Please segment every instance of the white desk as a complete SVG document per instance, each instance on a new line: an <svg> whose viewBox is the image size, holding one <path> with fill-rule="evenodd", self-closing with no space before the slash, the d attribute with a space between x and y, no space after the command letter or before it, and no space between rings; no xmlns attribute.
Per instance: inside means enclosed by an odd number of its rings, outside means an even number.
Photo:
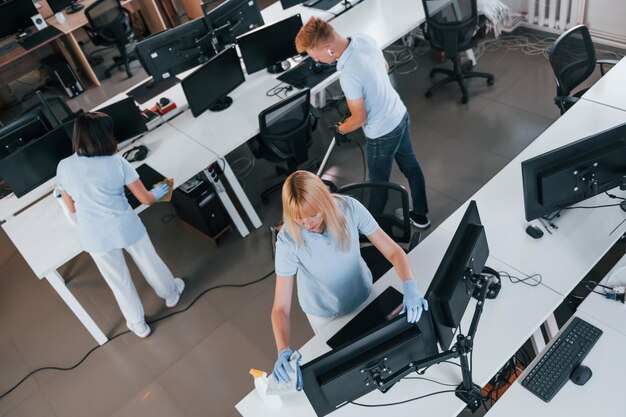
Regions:
<svg viewBox="0 0 626 417"><path fill-rule="evenodd" d="M506 281L497 299L486 303L474 344L474 382L483 386L528 338L562 300L559 295L543 286L531 287ZM397 416L414 416L417 410L428 410L428 416L456 416L466 405L449 393L390 408L364 408L350 405L333 412L332 416L378 416L390 414ZM421 289L426 290L452 238L450 233L438 229L433 232L408 255ZM316 416L304 393L300 393L285 398L283 409L271 410L265 407L254 390L235 406L244 417L281 416L297 417ZM448 388L421 380L403 380L385 394L375 391L358 400L363 403L386 403L410 398ZM331 350L324 342L354 316L356 312L331 322L300 349L305 362ZM424 376L441 382L456 384L462 382L460 368L446 363L431 367ZM393 269L375 283L370 298L357 310L359 311L390 285L402 291L401 282ZM475 302L471 301L463 320L463 329L468 329L474 310ZM487 264L496 269L507 269L506 265L490 257Z"/></svg>
<svg viewBox="0 0 626 417"><path fill-rule="evenodd" d="M626 94L624 94L624 84L626 81L626 59L621 59L619 63L613 67L588 90L582 97L582 99L591 101L609 106L626 111Z"/></svg>
<svg viewBox="0 0 626 417"><path fill-rule="evenodd" d="M56 269L82 252L82 247L75 229L65 218L59 205L51 194L8 222L1 226L39 279L46 278L100 345L106 342L107 338L67 288L63 279ZM175 184L180 185L205 168L210 163L217 159L213 153L187 137L179 134L170 126L165 124L141 138L141 142L150 148L149 156L143 161L134 163L135 167L145 162L166 177L174 179ZM139 213L148 206L140 206L135 210Z"/></svg>
<svg viewBox="0 0 626 417"><path fill-rule="evenodd" d="M541 416L569 417L612 416L625 416L626 412L622 401L623 391L623 377L626 373L626 356L623 352L626 348L626 336L598 320L579 311L575 315L601 329L603 333L582 364L591 368L593 375L584 386L580 386L568 381L550 402L546 403L521 386L521 382L529 371L525 371L487 413L487 417L518 417ZM531 369L535 361L526 369Z"/></svg>
<svg viewBox="0 0 626 417"><path fill-rule="evenodd" d="M523 192L520 163L527 159L622 123L626 122L625 112L582 99L560 118L471 198L477 201L492 255L499 260L528 275L539 273L543 275L543 284L563 295L568 294L581 279L599 260L626 230L626 223L618 226L626 217L626 213L616 207L587 210L565 210L556 222L559 228L550 235L540 226L545 235L539 239L532 239L525 231L527 224L524 214ZM439 226L448 231L455 230L467 206L467 202ZM602 204L615 204L616 200L601 195L581 203L587 206ZM624 192L617 189L613 191L616 195L626 196Z"/></svg>
<svg viewBox="0 0 626 417"><path fill-rule="evenodd" d="M285 19L296 14L300 14L304 24L312 17L318 17L325 20L330 20L333 18L333 14L329 12L314 8L302 6L302 4L295 5L287 9L283 9L280 1L276 1L276 2L263 9L261 13L265 24L266 25Z"/></svg>

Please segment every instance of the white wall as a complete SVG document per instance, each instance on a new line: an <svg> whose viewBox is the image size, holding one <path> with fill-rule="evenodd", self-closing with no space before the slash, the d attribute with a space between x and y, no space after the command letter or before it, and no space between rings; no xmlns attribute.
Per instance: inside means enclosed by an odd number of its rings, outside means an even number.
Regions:
<svg viewBox="0 0 626 417"><path fill-rule="evenodd" d="M594 39L601 38L620 43L626 48L626 2L622 0L587 0L587 7L585 23L589 28Z"/></svg>

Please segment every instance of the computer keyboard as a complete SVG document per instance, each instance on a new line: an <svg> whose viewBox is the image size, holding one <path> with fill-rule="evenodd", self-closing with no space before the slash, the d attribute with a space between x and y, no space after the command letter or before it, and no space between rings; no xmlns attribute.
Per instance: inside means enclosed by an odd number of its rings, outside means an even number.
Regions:
<svg viewBox="0 0 626 417"><path fill-rule="evenodd" d="M0 46L0 55L3 55L11 51L19 46L19 45L16 41L12 41L4 45Z"/></svg>
<svg viewBox="0 0 626 417"><path fill-rule="evenodd" d="M542 358L535 365L531 371L522 381L522 385L545 402L549 402L567 381L571 373L583 360L602 334L601 330L576 316L544 354Z"/></svg>
<svg viewBox="0 0 626 417"><path fill-rule="evenodd" d="M313 67L316 63L309 57L307 57L295 67L280 75L277 79L283 82L291 85L297 88L312 88L332 74L336 71L336 66L331 64L320 71L316 71Z"/></svg>
<svg viewBox="0 0 626 417"><path fill-rule="evenodd" d="M48 26L25 37L19 40L18 41L21 46L26 49L31 49L35 47L56 36L61 34L61 31L54 26L48 25Z"/></svg>

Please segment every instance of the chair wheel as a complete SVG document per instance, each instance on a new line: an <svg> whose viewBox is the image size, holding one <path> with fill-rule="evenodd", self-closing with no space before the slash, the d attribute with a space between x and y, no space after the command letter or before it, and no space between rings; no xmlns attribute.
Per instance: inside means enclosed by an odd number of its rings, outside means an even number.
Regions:
<svg viewBox="0 0 626 417"><path fill-rule="evenodd" d="M425 97L428 98L432 97L432 92L430 91L428 91L425 93Z"/></svg>
<svg viewBox="0 0 626 417"><path fill-rule="evenodd" d="M104 73L104 77L108 79L109 78L111 77L111 73L112 72L108 71Z"/></svg>
<svg viewBox="0 0 626 417"><path fill-rule="evenodd" d="M495 80L492 76L491 78L487 78L487 84L489 85L493 85L495 81Z"/></svg>
<svg viewBox="0 0 626 417"><path fill-rule="evenodd" d="M430 78L434 78L436 73L435 72L434 70L435 69L431 70L429 74Z"/></svg>
<svg viewBox="0 0 626 417"><path fill-rule="evenodd" d="M464 104L468 103L468 97L464 97L466 96L462 97L461 102L463 104Z"/></svg>

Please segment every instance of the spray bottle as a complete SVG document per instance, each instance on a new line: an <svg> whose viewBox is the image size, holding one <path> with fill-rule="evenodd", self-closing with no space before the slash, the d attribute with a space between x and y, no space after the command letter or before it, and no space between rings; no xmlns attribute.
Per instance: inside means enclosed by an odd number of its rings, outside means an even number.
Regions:
<svg viewBox="0 0 626 417"><path fill-rule="evenodd" d="M256 369L251 369L249 373L254 377L254 382L256 391L263 402L269 407L273 409L277 409L282 407L282 399L277 395L271 395L267 394L268 380L266 372L261 371Z"/></svg>

